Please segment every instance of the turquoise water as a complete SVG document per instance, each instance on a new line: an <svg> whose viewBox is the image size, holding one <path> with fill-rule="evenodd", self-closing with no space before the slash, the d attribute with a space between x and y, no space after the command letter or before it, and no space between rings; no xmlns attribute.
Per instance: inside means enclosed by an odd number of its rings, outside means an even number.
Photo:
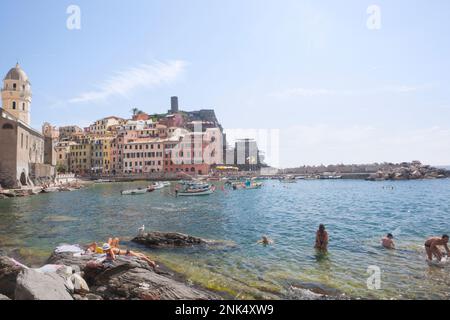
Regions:
<svg viewBox="0 0 450 320"><path fill-rule="evenodd" d="M62 242L71 243L104 242L109 236L118 236L125 239L123 245L138 248L185 275L191 281L213 289L224 291L238 298L302 298L302 291L296 288L309 288L314 291L332 294L344 294L351 297L393 299L447 299L450 292L448 288L450 284L449 266L444 268L429 267L426 263L422 244L428 236L450 233L450 180L405 181L401 182L371 182L352 180L323 181L315 180L283 185L277 181L265 181L261 190L218 191L209 197L177 198L172 196L172 188L138 196L120 196L120 190L145 185L145 183L122 183L97 185L75 192L45 194L33 197L0 200L0 248L22 257L28 264L41 263L56 245ZM152 251L127 242L143 223L150 230L182 232L206 238L233 241L237 247L211 249L184 249ZM330 236L329 254L325 256L317 255L313 248L315 232L319 223L325 223ZM381 268L381 289L369 290L366 284L368 275L367 268L373 264ZM395 233L398 251L388 251L380 248L379 239L387 232ZM263 247L255 243L263 235L267 235L276 242L271 246Z"/></svg>

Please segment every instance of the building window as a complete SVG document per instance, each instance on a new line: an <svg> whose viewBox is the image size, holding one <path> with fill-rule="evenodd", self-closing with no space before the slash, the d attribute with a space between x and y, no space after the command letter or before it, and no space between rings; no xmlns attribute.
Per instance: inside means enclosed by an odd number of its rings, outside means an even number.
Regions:
<svg viewBox="0 0 450 320"><path fill-rule="evenodd" d="M13 90L16 90L17 86L17 84L15 83L13 83Z"/></svg>
<svg viewBox="0 0 450 320"><path fill-rule="evenodd" d="M25 107L25 103L22 103L22 110L25 111L26 110Z"/></svg>
<svg viewBox="0 0 450 320"><path fill-rule="evenodd" d="M12 103L12 109L15 110L16 108L16 103L14 100Z"/></svg>
<svg viewBox="0 0 450 320"><path fill-rule="evenodd" d="M3 129L14 129L13 125L8 123L7 123L3 125L2 128Z"/></svg>

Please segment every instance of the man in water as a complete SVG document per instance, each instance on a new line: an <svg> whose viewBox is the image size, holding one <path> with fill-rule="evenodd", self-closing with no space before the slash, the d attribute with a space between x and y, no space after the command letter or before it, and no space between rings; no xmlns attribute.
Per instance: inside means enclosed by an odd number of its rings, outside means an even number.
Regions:
<svg viewBox="0 0 450 320"><path fill-rule="evenodd" d="M393 240L394 236L390 233L389 232L386 236L381 239L382 245L384 248L391 249L395 249L395 245Z"/></svg>
<svg viewBox="0 0 450 320"><path fill-rule="evenodd" d="M261 238L257 243L259 244L263 244L265 246L269 245L273 243L273 240L270 239L266 236L262 236L262 240Z"/></svg>
<svg viewBox="0 0 450 320"><path fill-rule="evenodd" d="M327 231L326 232L325 227L322 223L321 225L320 223L318 231L317 230L316 235L315 248L321 251L327 252L327 249L329 239Z"/></svg>
<svg viewBox="0 0 450 320"><path fill-rule="evenodd" d="M448 257L450 252L450 251L448 247L449 236L445 234L441 237L432 237L428 239L425 243L425 248L428 258L429 261L432 261L433 257L433 255L437 258L439 262L442 260L442 253L438 247L439 246L443 246L446 251Z"/></svg>

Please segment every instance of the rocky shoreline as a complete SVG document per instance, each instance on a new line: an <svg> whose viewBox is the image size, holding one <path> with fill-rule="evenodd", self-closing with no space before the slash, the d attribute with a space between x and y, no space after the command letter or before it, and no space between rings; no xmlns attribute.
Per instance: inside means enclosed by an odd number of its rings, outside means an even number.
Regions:
<svg viewBox="0 0 450 320"><path fill-rule="evenodd" d="M123 256L117 256L116 260L107 263L99 261L97 256L90 254L77 255L71 252L58 253L54 251L48 260L45 266L39 269L31 269L6 256L0 256L0 300L133 300L219 300L224 299L222 295L189 283L181 276L161 265L154 269L145 262L135 257ZM87 283L88 290L78 290L71 287L70 280L73 273L78 275Z"/></svg>
<svg viewBox="0 0 450 320"><path fill-rule="evenodd" d="M403 163L394 165L394 164L387 166L372 174L366 179L369 181L376 181L399 180L413 180L436 179L441 179L450 178L450 171L448 170L436 168L428 165L424 165L418 161L416 161L409 163Z"/></svg>

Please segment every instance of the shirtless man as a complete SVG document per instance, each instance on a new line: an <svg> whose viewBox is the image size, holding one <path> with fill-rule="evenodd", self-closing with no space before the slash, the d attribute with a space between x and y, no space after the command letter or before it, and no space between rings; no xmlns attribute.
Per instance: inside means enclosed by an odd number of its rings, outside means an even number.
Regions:
<svg viewBox="0 0 450 320"><path fill-rule="evenodd" d="M395 245L393 240L394 236L390 233L389 232L386 236L381 239L382 245L384 248L389 249L395 249Z"/></svg>
<svg viewBox="0 0 450 320"><path fill-rule="evenodd" d="M447 252L447 256L449 256L450 255L450 251L448 247L449 236L445 234L440 238L441 237L433 237L428 239L425 243L425 247L429 262L430 261L432 261L433 255L437 258L439 262L441 261L442 257L442 253L438 247L439 246L443 246Z"/></svg>
<svg viewBox="0 0 450 320"><path fill-rule="evenodd" d="M317 230L316 235L315 248L322 251L327 251L327 248L329 239L327 231L325 230L325 226L322 224L320 224L318 231Z"/></svg>
<svg viewBox="0 0 450 320"><path fill-rule="evenodd" d="M262 238L256 243L261 244L263 244L265 246L272 244L273 244L273 240L270 239L266 236L262 236Z"/></svg>

